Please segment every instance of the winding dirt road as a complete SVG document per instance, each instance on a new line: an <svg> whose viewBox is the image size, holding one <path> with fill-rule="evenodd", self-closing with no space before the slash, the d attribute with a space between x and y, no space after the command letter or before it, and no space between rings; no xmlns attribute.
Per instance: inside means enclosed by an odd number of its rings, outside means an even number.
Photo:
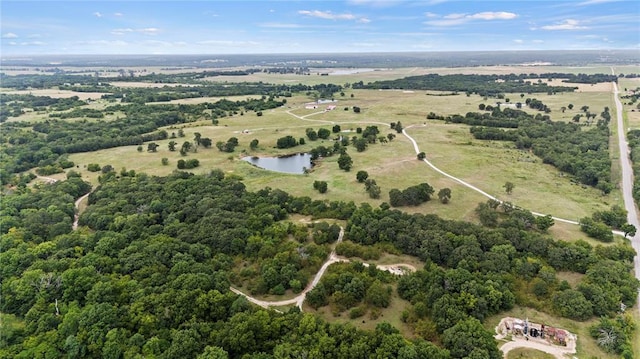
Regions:
<svg viewBox="0 0 640 359"><path fill-rule="evenodd" d="M502 203L503 201L485 192L481 189L461 179L447 173L437 167L426 158L422 160L434 170L442 175L451 179L477 192L490 199L492 199ZM287 110L286 113L296 118L304 121L317 122L331 124L335 124L335 121L319 120L309 119L307 117L325 113L325 111L321 111L312 113L302 116L297 115L291 112L291 110ZM414 125L406 127L402 130L402 134L412 143L416 154L421 152L417 143L407 132L407 129L418 127L424 127L427 125L421 125L419 126ZM580 224L576 221L558 217L551 217L556 221L577 225ZM389 124L376 121L360 121L357 123L367 123L387 126ZM530 212L534 215L539 216L546 216L546 214L535 212ZM613 231L614 234L623 235L625 234L620 231Z"/></svg>
<svg viewBox="0 0 640 359"><path fill-rule="evenodd" d="M231 291L245 297L251 302L264 308L268 308L274 306L282 306L294 304L302 311L302 306L308 292L312 290L317 285L327 269L332 264L338 262L347 261L338 257L335 251L336 245L343 241L344 233L344 229L341 227L338 239L334 245L328 259L327 260L316 274L311 283L297 296L291 299L278 301L266 301L257 299L246 294L235 288L231 287Z"/></svg>
<svg viewBox="0 0 640 359"><path fill-rule="evenodd" d="M302 311L302 307L305 299L308 292L315 288L330 265L339 262L349 262L349 259L338 257L335 251L337 245L342 242L344 235L344 229L341 227L338 239L332 248L332 250L327 260L316 274L313 279L299 295L291 299L276 301L271 301L261 300L248 295L235 288L230 287L231 291L246 298L251 302L266 309L273 307L284 306L294 304ZM415 271L417 269L411 265L403 263L398 264L384 265L376 266L378 269L388 271L398 275L400 268L405 268L411 271ZM370 265L367 263L362 263L367 267Z"/></svg>
<svg viewBox="0 0 640 359"><path fill-rule="evenodd" d="M501 203L504 202L498 198L491 195L461 179L447 173L437 167L426 158L422 160L424 162L437 172L477 192L490 199L495 200ZM408 129L417 126L409 126L403 130L403 135L409 139L412 143L414 147L416 154L421 153L417 143L406 131ZM577 221L556 217L552 217L554 220L571 224L579 225ZM536 216L545 216L547 215L537 212L530 212ZM623 232L617 232L615 233L623 235ZM420 126L424 127L425 125Z"/></svg>
<svg viewBox="0 0 640 359"><path fill-rule="evenodd" d="M78 226L79 214L80 216L79 208L80 204L84 199L88 197L91 192L88 193L78 198L74 203L74 205L76 212L74 216L74 220L72 226L72 230L77 230ZM48 184L52 184L57 182L58 180L54 178L43 176L39 176L38 174L37 178L43 181Z"/></svg>
<svg viewBox="0 0 640 359"><path fill-rule="evenodd" d="M624 127L623 114L624 109L620 100L618 87L616 82L612 82L612 86L614 99L616 107L617 127L620 159L622 174L622 191L625 208L627 211L627 221L636 227L637 231L640 232L640 223L632 193L634 180L632 166L629 155L629 150L625 134L626 132ZM636 252L634 259L634 268L636 278L640 279L640 234L637 234L630 238L632 246ZM640 312L640 296L639 294L636 307ZM615 75L614 69L611 68L612 74Z"/></svg>
<svg viewBox="0 0 640 359"><path fill-rule="evenodd" d="M575 354L575 350L572 351L567 349L563 349L559 347L533 341L528 341L522 338L516 338L511 341L506 343L499 348L503 353L503 357L506 358L508 357L508 352L514 349L519 348L528 348L538 350L550 354L559 359L565 359L568 357L565 355L570 355Z"/></svg>
<svg viewBox="0 0 640 359"><path fill-rule="evenodd" d="M76 211L76 212L74 216L74 221L72 225L72 230L77 230L78 226L80 211L79 207L82 201L89 196L91 192L88 193L80 197L76 200L74 204Z"/></svg>

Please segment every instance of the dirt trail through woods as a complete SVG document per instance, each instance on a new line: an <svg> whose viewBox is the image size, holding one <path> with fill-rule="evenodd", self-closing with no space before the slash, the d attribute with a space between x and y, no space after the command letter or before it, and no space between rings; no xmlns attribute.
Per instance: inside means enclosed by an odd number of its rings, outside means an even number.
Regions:
<svg viewBox="0 0 640 359"><path fill-rule="evenodd" d="M264 308L283 306L294 304L301 310L305 299L308 292L312 290L317 285L329 266L334 263L341 262L348 262L351 260L337 256L335 249L338 244L342 242L344 235L344 230L342 226L341 228L338 239L332 247L332 250L327 260L316 274L313 279L299 295L293 298L285 300L275 301L260 300L242 292L236 288L230 287L231 291L237 294L245 297L251 302ZM417 269L410 264L400 263L398 264L382 265L376 266L378 269L388 271L394 274L401 275L406 272L401 268L405 268L412 273ZM362 263L367 267L370 265L367 263Z"/></svg>

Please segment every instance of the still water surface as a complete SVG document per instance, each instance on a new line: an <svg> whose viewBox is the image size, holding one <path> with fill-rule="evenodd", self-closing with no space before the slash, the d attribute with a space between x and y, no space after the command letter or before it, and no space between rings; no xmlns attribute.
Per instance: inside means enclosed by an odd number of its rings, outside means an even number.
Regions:
<svg viewBox="0 0 640 359"><path fill-rule="evenodd" d="M310 170L312 166L310 154L305 153L301 153L283 157L255 157L251 156L243 157L242 159L258 167L273 171L296 174L303 174L305 168Z"/></svg>

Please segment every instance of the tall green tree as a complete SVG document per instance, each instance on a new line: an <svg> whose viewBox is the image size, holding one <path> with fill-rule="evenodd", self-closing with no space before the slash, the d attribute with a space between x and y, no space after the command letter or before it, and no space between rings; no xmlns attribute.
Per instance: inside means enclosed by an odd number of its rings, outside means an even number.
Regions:
<svg viewBox="0 0 640 359"><path fill-rule="evenodd" d="M350 171L351 168L353 164L353 160L346 152L342 154L339 156L338 161L339 168L345 171Z"/></svg>

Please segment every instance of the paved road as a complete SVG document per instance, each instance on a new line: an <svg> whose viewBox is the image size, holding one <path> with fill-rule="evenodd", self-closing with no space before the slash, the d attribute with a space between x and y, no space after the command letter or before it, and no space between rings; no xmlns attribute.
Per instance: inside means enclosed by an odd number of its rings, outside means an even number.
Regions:
<svg viewBox="0 0 640 359"><path fill-rule="evenodd" d="M629 151L626 139L623 118L623 106L618 96L619 92L617 84L613 81L613 93L616 106L617 125L620 159L622 174L622 191L625 208L628 212L627 219L628 223L634 225L640 233L640 224L638 217L635 203L632 195L633 187L633 176L632 165L629 156ZM636 278L640 279L640 234L637 234L631 238L631 243L636 252L634 260L634 268ZM640 295L638 295L637 310L640 310ZM612 74L615 74L612 67Z"/></svg>

